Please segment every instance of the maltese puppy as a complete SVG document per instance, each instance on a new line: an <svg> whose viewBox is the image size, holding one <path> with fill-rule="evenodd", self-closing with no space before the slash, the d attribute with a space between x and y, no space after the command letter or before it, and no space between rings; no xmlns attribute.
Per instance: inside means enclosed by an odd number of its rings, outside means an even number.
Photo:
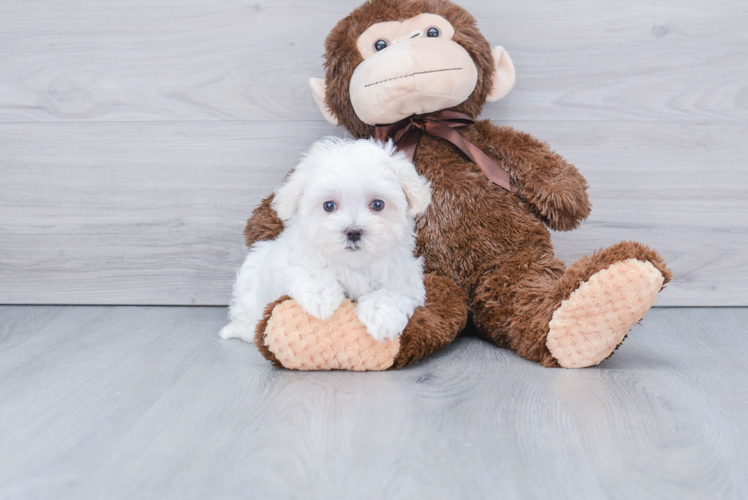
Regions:
<svg viewBox="0 0 748 500"><path fill-rule="evenodd" d="M252 246L238 274L230 309L230 323L220 331L221 338L239 338L251 342L266 305L286 294L297 301L306 313L324 321L328 320L346 297L356 302L355 312L371 337L378 341L393 339L402 333L415 309L425 303L422 260L415 257L414 216L422 214L430 203L431 193L429 182L418 174L410 161L390 142L383 144L370 140L327 139L315 144L273 196L272 206L284 223L284 230L275 240L258 242Z"/></svg>

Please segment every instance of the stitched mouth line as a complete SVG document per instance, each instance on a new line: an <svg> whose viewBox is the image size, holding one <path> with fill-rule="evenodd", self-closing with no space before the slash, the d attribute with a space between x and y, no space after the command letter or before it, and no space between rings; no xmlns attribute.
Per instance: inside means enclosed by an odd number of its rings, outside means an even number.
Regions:
<svg viewBox="0 0 748 500"><path fill-rule="evenodd" d="M391 78L372 83L365 85L364 88L391 81L399 79L406 78L418 75L425 74L441 72L462 70L464 68L447 68L445 69L431 70L427 71L417 72L406 75Z"/></svg>

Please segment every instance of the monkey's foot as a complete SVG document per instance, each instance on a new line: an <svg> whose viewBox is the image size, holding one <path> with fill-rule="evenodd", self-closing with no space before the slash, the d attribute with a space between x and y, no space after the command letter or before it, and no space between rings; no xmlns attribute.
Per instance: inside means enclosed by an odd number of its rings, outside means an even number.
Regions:
<svg viewBox="0 0 748 500"><path fill-rule="evenodd" d="M381 343L376 341L369 335L355 313L353 303L346 298L332 317L326 322L307 315L295 301L286 296L268 305L263 318L256 327L255 344L265 358L271 361L275 366L301 370L322 370L339 369L360 371L398 369L415 362L451 343L465 326L468 312L466 299L461 289L451 279L431 273L425 273L424 278L426 293L425 305L416 309L401 336L395 340Z"/></svg>
<svg viewBox="0 0 748 500"><path fill-rule="evenodd" d="M546 345L560 366L567 368L580 368L595 365L610 356L623 341L627 333L645 314L653 304L666 278L651 262L630 258L615 263L597 272L579 286L555 311L549 324Z"/></svg>
<svg viewBox="0 0 748 500"><path fill-rule="evenodd" d="M299 370L333 370L372 371L386 370L392 366L400 348L400 339L384 342L378 342L368 335L366 329L360 322L354 311L354 304L347 298L328 321L323 321L305 313L296 301L286 296L267 306L265 317L258 325L255 338L255 344L263 355L277 366Z"/></svg>

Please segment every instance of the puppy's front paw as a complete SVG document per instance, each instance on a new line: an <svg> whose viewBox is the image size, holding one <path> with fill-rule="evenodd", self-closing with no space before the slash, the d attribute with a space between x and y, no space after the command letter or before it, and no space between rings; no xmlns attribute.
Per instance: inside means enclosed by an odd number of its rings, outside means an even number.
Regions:
<svg viewBox="0 0 748 500"><path fill-rule="evenodd" d="M327 321L339 307L345 297L344 293L338 289L330 288L320 290L316 292L295 294L294 298L306 313L324 321Z"/></svg>
<svg viewBox="0 0 748 500"><path fill-rule="evenodd" d="M358 317L361 322L366 328L369 335L376 340L380 342L397 338L403 331L407 325L409 318L397 305L391 298L380 296L376 297L372 296L363 296L359 301L355 310Z"/></svg>
<svg viewBox="0 0 748 500"><path fill-rule="evenodd" d="M219 336L224 339L238 338L248 342L253 342L254 336L254 328L249 323L241 321L233 321L221 329Z"/></svg>

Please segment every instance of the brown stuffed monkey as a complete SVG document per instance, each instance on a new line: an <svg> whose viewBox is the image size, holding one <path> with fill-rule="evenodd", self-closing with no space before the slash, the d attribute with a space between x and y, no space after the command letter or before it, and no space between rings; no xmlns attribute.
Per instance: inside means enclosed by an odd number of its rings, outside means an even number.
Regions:
<svg viewBox="0 0 748 500"><path fill-rule="evenodd" d="M532 136L485 120L474 122L484 104L504 97L514 85L516 71L506 51L499 46L492 50L469 13L447 0L370 0L339 22L326 39L326 78L310 80L314 97L326 119L345 128L353 137L390 137L410 153L418 172L430 180L433 192L432 206L416 221L417 251L425 261L426 306L417 309L399 340L380 344L369 339L347 300L327 323L306 316L294 300L284 297L269 305L264 318L257 327L256 344L266 358L286 368L376 370L402 367L425 357L455 340L470 316L480 334L498 347L512 349L523 357L549 367L577 368L595 365L612 354L632 326L642 318L672 275L658 253L637 242L623 242L582 257L568 267L555 257L548 229L566 231L576 228L590 213L586 182L577 169ZM272 195L254 211L245 231L247 245L277 236L284 226L271 207Z"/></svg>

